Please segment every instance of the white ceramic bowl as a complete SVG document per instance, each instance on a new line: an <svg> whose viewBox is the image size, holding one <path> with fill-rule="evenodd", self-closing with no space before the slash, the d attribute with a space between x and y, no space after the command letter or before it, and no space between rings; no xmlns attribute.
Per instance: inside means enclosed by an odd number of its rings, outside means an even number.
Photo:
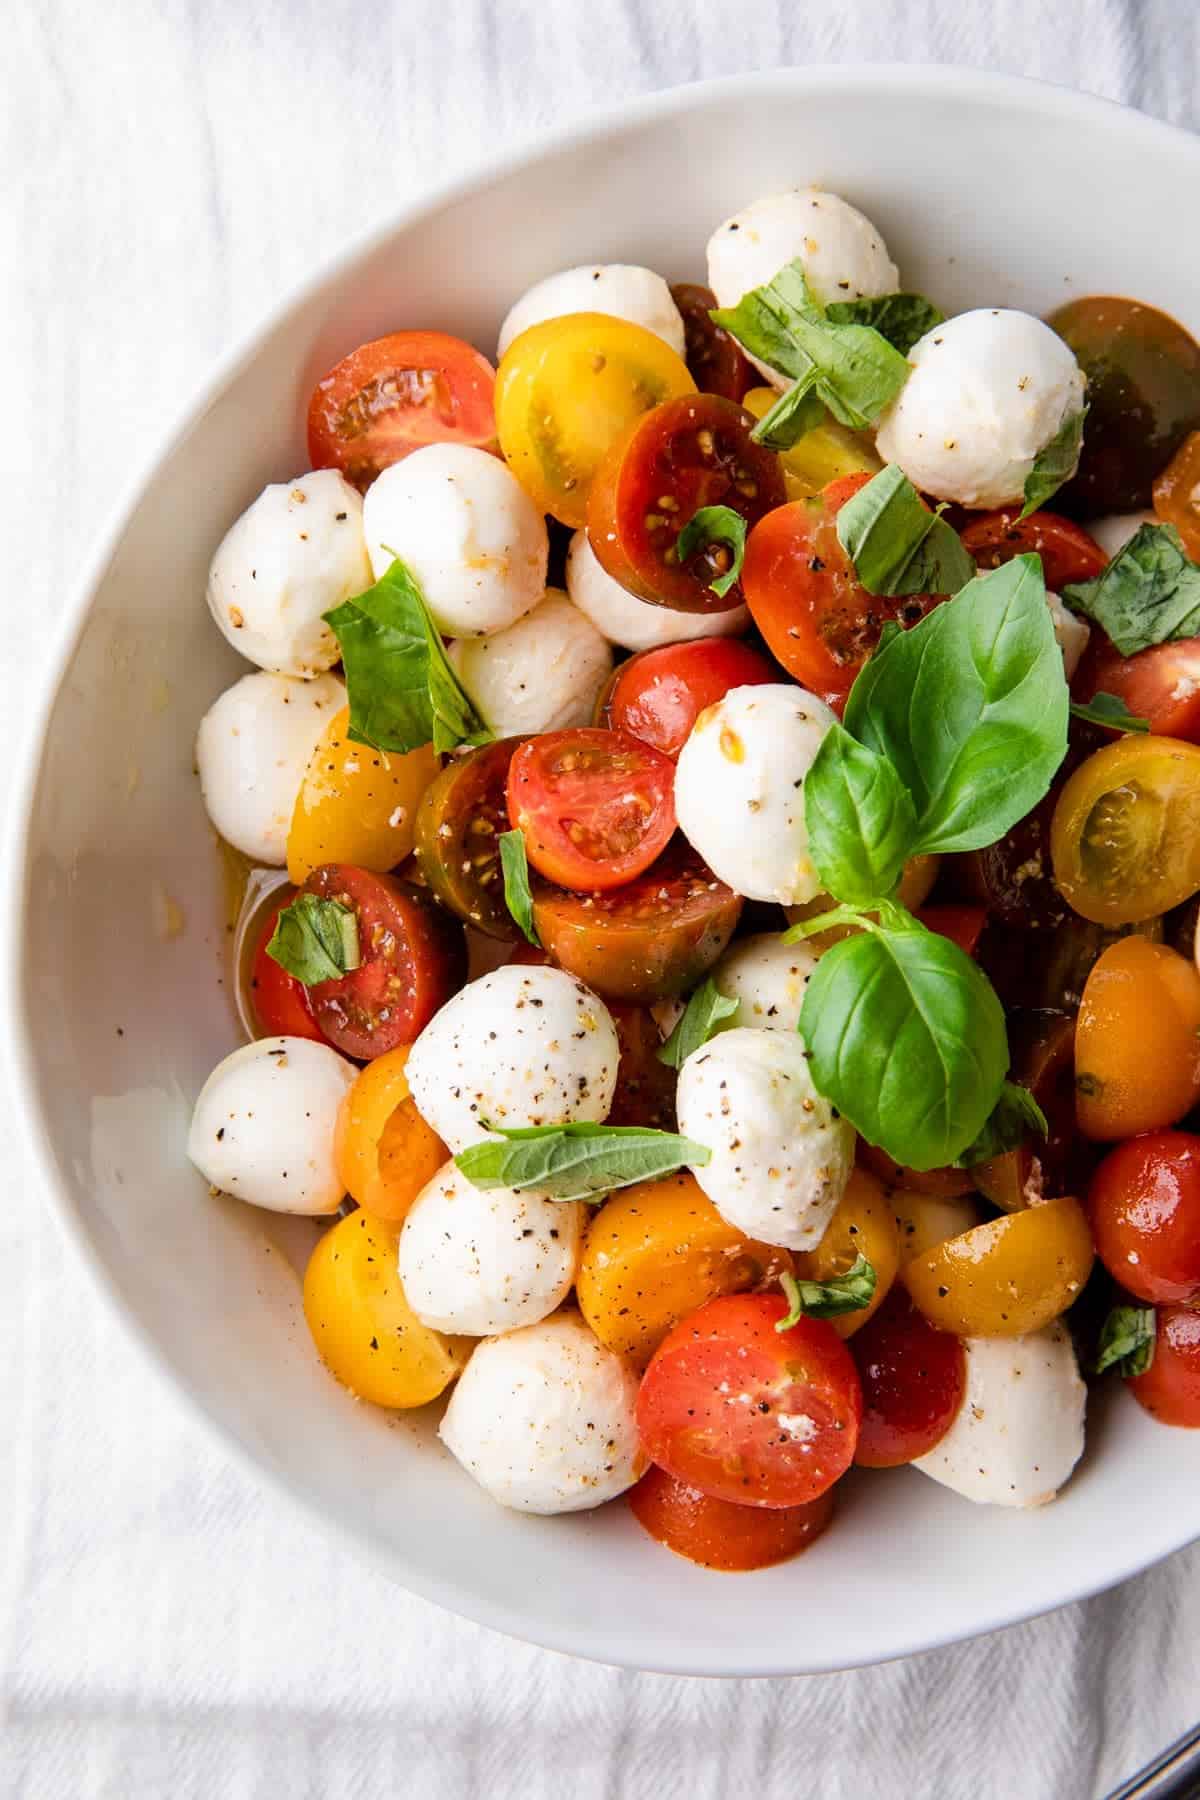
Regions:
<svg viewBox="0 0 1200 1800"><path fill-rule="evenodd" d="M208 560L224 529L262 486L305 468L303 409L314 379L353 345L405 324L446 327L490 350L507 307L538 276L585 260L646 262L671 278L703 278L703 246L715 223L757 195L800 182L824 183L859 204L883 230L906 283L954 310L985 302L1047 310L1075 293L1126 292L1164 307L1200 334L1200 268L1190 227L1200 183L1200 141L1094 98L949 68L791 70L677 91L638 102L443 192L343 258L218 371L122 514L73 604L25 778L9 928L19 1091L53 1206L105 1290L176 1387L253 1467L382 1570L421 1594L514 1635L612 1663L696 1673L807 1672L885 1660L1000 1626L1119 1581L1187 1542L1200 1531L1200 1435L1159 1428L1126 1397L1093 1409L1086 1461L1059 1503L1034 1514L976 1508L910 1470L850 1480L835 1528L795 1565L731 1579L700 1571L655 1547L621 1507L547 1521L498 1510L436 1446L430 1416L391 1418L353 1402L318 1366L300 1313L297 1271L313 1229L211 1198L183 1155L189 1105L211 1067L238 1039L227 986L220 870L191 764L199 716L239 669L202 601Z"/></svg>

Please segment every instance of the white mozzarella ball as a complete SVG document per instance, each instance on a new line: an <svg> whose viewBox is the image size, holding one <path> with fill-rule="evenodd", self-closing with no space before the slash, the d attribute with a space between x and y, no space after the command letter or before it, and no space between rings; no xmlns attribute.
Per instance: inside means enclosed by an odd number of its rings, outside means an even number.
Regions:
<svg viewBox="0 0 1200 1800"><path fill-rule="evenodd" d="M514 1129L580 1120L601 1123L607 1116L615 1088L619 1050L613 1019L601 1000L574 978L555 968L508 964L469 983L438 1012L412 1045L406 1068L411 1095L422 1117L454 1153L486 1138L488 1123Z"/></svg>
<svg viewBox="0 0 1200 1800"><path fill-rule="evenodd" d="M330 720L346 703L346 688L340 679L328 673L309 681L266 672L245 675L214 702L200 723L196 744L196 758L204 803L213 824L222 837L257 863L276 866L285 864L287 835L297 798L310 759Z"/></svg>
<svg viewBox="0 0 1200 1800"><path fill-rule="evenodd" d="M1046 597L1053 623L1055 636L1062 652L1065 672L1068 681L1072 678L1085 651L1090 638L1090 628L1086 621L1068 609L1057 594L1047 590Z"/></svg>
<svg viewBox="0 0 1200 1800"><path fill-rule="evenodd" d="M738 1002L738 1011L730 1017L728 1028L770 1028L797 1032L807 982L817 962L817 954L807 943L787 944L780 933L764 933L739 940L726 952L711 974L719 993Z"/></svg>
<svg viewBox="0 0 1200 1800"><path fill-rule="evenodd" d="M583 1203L550 1201L534 1193L476 1187L451 1161L421 1190L405 1218L399 1241L399 1275L408 1304L425 1325L443 1332L483 1337L537 1322L551 1314L565 1300L574 1282L583 1226Z"/></svg>
<svg viewBox="0 0 1200 1800"><path fill-rule="evenodd" d="M561 589L550 588L542 601L514 624L489 636L455 640L447 653L470 697L497 737L529 735L591 724L597 698L612 669L612 655L607 641Z"/></svg>
<svg viewBox="0 0 1200 1800"><path fill-rule="evenodd" d="M680 1072L677 1091L679 1132L711 1150L711 1161L692 1169L698 1183L726 1221L758 1240L799 1251L811 1250L820 1242L846 1186L853 1163L855 1132L814 1087L803 1040L796 1033L743 1027L722 1032L688 1057Z"/></svg>
<svg viewBox="0 0 1200 1800"><path fill-rule="evenodd" d="M629 593L602 566L591 547L586 530L580 529L572 536L566 561L566 587L573 603L611 643L636 651L702 638L737 635L746 630L750 619L746 606L705 614L688 613L649 603Z"/></svg>
<svg viewBox="0 0 1200 1800"><path fill-rule="evenodd" d="M905 1188L892 1190L888 1196L894 1211L900 1235L900 1258L903 1265L951 1238L959 1236L983 1222L982 1211L974 1195L940 1196Z"/></svg>
<svg viewBox="0 0 1200 1800"><path fill-rule="evenodd" d="M803 781L835 716L823 701L802 688L780 683L731 689L717 704L702 711L678 758L674 791L678 825L717 877L746 898L789 904L807 902L820 891L820 881L811 858L805 816Z"/></svg>
<svg viewBox="0 0 1200 1800"><path fill-rule="evenodd" d="M1111 514L1099 519L1087 522L1086 531L1110 558L1114 558L1144 524L1158 524L1162 522L1152 510L1147 510L1120 514Z"/></svg>
<svg viewBox="0 0 1200 1800"><path fill-rule="evenodd" d="M962 1406L949 1431L932 1451L915 1461L915 1467L971 1501L1014 1507L1032 1507L1050 1502L1069 1477L1083 1452L1086 1393L1069 1333L1060 1321L1037 1332L1016 1338L965 1338L966 1384Z"/></svg>
<svg viewBox="0 0 1200 1800"><path fill-rule="evenodd" d="M684 357L685 339L683 320L664 278L644 267L618 264L581 266L557 273L535 284L514 304L501 326L497 354L502 357L516 337L537 323L571 314L593 312L620 318L645 328L663 340L679 357Z"/></svg>
<svg viewBox="0 0 1200 1800"><path fill-rule="evenodd" d="M535 606L545 592L549 540L544 518L504 462L484 449L444 442L423 447L383 471L368 490L364 502L364 525L368 552L376 578L381 577L397 555L410 567L438 627L450 636L473 636L506 628Z"/></svg>
<svg viewBox="0 0 1200 1800"><path fill-rule="evenodd" d="M722 308L734 307L747 292L770 282L787 264L800 259L813 294L824 304L894 293L899 289L899 273L878 230L861 212L836 195L809 186L761 198L719 226L707 243L708 282ZM790 379L754 359L768 379L779 388L790 386Z"/></svg>
<svg viewBox="0 0 1200 1800"><path fill-rule="evenodd" d="M251 1204L274 1211L310 1215L336 1212L345 1194L333 1158L334 1131L340 1104L358 1069L327 1045L292 1037L258 1039L227 1056L208 1077L196 1102L187 1143L188 1158L213 1186Z"/></svg>
<svg viewBox="0 0 1200 1800"><path fill-rule="evenodd" d="M483 1341L475 1348L452 1394L438 1434L456 1459L500 1505L541 1515L595 1508L631 1487L643 1467L636 1424L637 1378L626 1361L600 1344L579 1314L570 1309L534 1325Z"/></svg>
<svg viewBox="0 0 1200 1800"><path fill-rule="evenodd" d="M876 444L885 461L897 464L917 487L933 497L979 508L996 508L1020 499L1035 461L1069 416L1081 411L1086 381L1069 347L1044 322L1022 311L980 308L948 320L930 330L908 353L912 374L880 422Z"/></svg>
<svg viewBox="0 0 1200 1800"><path fill-rule="evenodd" d="M322 615L371 585L372 573L366 551L362 499L337 470L324 469L300 476L293 482L268 486L225 535L212 561L207 588L207 602L216 624L236 650L263 669L298 677L311 677L330 669L340 658L337 640Z"/></svg>

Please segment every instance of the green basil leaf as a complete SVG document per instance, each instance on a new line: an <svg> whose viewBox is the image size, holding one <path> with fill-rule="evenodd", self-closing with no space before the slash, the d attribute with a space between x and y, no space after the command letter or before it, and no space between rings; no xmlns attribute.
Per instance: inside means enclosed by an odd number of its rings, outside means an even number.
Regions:
<svg viewBox="0 0 1200 1800"><path fill-rule="evenodd" d="M1120 730L1129 733L1146 733L1150 730L1149 720L1132 714L1123 699L1106 692L1097 692L1089 702L1071 702L1070 713L1076 718L1112 729Z"/></svg>
<svg viewBox="0 0 1200 1800"><path fill-rule="evenodd" d="M478 1188L536 1189L554 1200L598 1200L613 1189L670 1174L681 1168L703 1166L711 1159L710 1149L684 1137L653 1129L573 1122L565 1125L511 1129L489 1126L503 1141L494 1140L471 1146L454 1157L458 1167Z"/></svg>
<svg viewBox="0 0 1200 1800"><path fill-rule="evenodd" d="M1025 481L1023 493L1024 503L1020 517L1024 518L1045 504L1076 471L1081 450L1086 406L1065 419L1055 435L1036 457L1033 467Z"/></svg>
<svg viewBox="0 0 1200 1800"><path fill-rule="evenodd" d="M1042 800L1066 752L1069 693L1048 605L1039 557L1027 554L974 579L909 631L894 633L858 674L845 708L844 725L851 735L892 763L914 803L918 823L911 853L963 851L991 845Z"/></svg>
<svg viewBox="0 0 1200 1800"><path fill-rule="evenodd" d="M1154 1306L1118 1305L1110 1311L1101 1330L1094 1368L1095 1373L1100 1374L1113 1366L1125 1379L1144 1374L1152 1364L1156 1346L1156 1316Z"/></svg>
<svg viewBox="0 0 1200 1800"><path fill-rule="evenodd" d="M877 1280L875 1267L860 1253L847 1273L828 1282L821 1283L800 1279L785 1271L780 1278L780 1284L789 1305L789 1312L775 1324L776 1332L783 1332L797 1325L803 1316L828 1318L863 1309L870 1304L876 1290Z"/></svg>
<svg viewBox="0 0 1200 1800"><path fill-rule="evenodd" d="M798 381L781 394L753 428L751 435L754 441L777 451L789 450L812 430L824 424L828 416L826 407L814 389Z"/></svg>
<svg viewBox="0 0 1200 1800"><path fill-rule="evenodd" d="M708 582L709 590L723 598L740 577L748 528L744 517L729 506L715 505L699 508L679 533L676 546L679 562L683 563L698 549L715 545L727 548L730 554L730 564L727 570L716 575Z"/></svg>
<svg viewBox="0 0 1200 1800"><path fill-rule="evenodd" d="M826 309L826 316L831 322L869 326L878 332L905 357L922 336L945 320L945 315L929 300L917 294L898 292L882 296L830 303Z"/></svg>
<svg viewBox="0 0 1200 1800"><path fill-rule="evenodd" d="M692 994L683 1013L665 1042L657 1052L658 1060L670 1068L679 1069L692 1053L711 1039L738 1010L738 1001L721 994L710 976Z"/></svg>
<svg viewBox="0 0 1200 1800"><path fill-rule="evenodd" d="M1100 626L1124 658L1161 643L1200 635L1200 566L1188 559L1178 532L1173 526L1145 524L1127 542L1099 576L1088 582L1066 586L1061 597L1073 608Z"/></svg>
<svg viewBox="0 0 1200 1800"><path fill-rule="evenodd" d="M279 913L273 934L267 945L267 954L289 973L307 986L337 978L358 968L361 961L356 912L349 906L302 891L291 904Z"/></svg>
<svg viewBox="0 0 1200 1800"><path fill-rule="evenodd" d="M914 486L897 465L888 465L840 507L836 520L837 537L853 564L860 583L873 595L893 596L921 593L955 594L975 575L975 564L958 535L939 513L925 506Z"/></svg>
<svg viewBox="0 0 1200 1800"><path fill-rule="evenodd" d="M528 941L539 949L541 945L533 920L533 908L524 835L519 828L500 834L498 841L504 885L505 902L509 913Z"/></svg>
<svg viewBox="0 0 1200 1800"><path fill-rule="evenodd" d="M382 750L404 753L431 742L440 754L462 743L482 744L493 736L458 681L415 578L398 557L374 586L324 615L338 639L345 671L350 715L348 737Z"/></svg>
<svg viewBox="0 0 1200 1800"><path fill-rule="evenodd" d="M859 743L839 723L830 727L804 780L804 804L810 851L826 891L855 906L890 894L897 885L916 834L916 817L912 801L893 766L883 756Z"/></svg>
<svg viewBox="0 0 1200 1800"><path fill-rule="evenodd" d="M1000 1095L979 1136L962 1154L959 1160L960 1167L969 1168L1019 1147L1031 1131L1048 1138L1049 1128L1045 1114L1031 1092L1023 1086L1006 1081Z"/></svg>
<svg viewBox="0 0 1200 1800"><path fill-rule="evenodd" d="M925 929L889 904L882 925L864 930L823 951L807 984L799 1023L816 1085L867 1139L901 1164L921 1171L953 1163L978 1138L1001 1092L1009 1061L1003 1008L990 984L974 962L947 938Z"/></svg>

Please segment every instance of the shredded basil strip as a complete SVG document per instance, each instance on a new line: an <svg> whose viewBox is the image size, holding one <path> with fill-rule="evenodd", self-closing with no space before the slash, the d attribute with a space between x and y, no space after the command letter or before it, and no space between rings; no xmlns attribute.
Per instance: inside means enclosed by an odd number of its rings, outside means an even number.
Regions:
<svg viewBox="0 0 1200 1800"><path fill-rule="evenodd" d="M1032 1131L1045 1139L1049 1134L1048 1122L1042 1109L1032 1093L1022 1085L1005 1081L998 1100L977 1139L959 1157L960 1166L970 1168L1017 1148Z"/></svg>
<svg viewBox="0 0 1200 1800"><path fill-rule="evenodd" d="M481 1122L499 1137L467 1148L454 1158L458 1167L478 1188L536 1189L550 1199L599 1201L610 1190L670 1174L681 1168L704 1166L712 1157L709 1148L677 1134L641 1127L619 1127L581 1122L553 1126L507 1129Z"/></svg>
<svg viewBox="0 0 1200 1800"><path fill-rule="evenodd" d="M1188 558L1178 531L1171 525L1143 524L1096 579L1064 587L1062 599L1101 627L1123 657L1129 657L1158 644L1200 635L1200 566Z"/></svg>
<svg viewBox="0 0 1200 1800"><path fill-rule="evenodd" d="M926 508L913 484L897 465L888 465L840 507L836 519L837 537L853 564L860 583L873 595L894 596L922 593L955 594L975 576L975 564L958 535L939 512Z"/></svg>
<svg viewBox="0 0 1200 1800"><path fill-rule="evenodd" d="M1150 728L1149 720L1131 713L1123 699L1106 692L1097 692L1089 702L1072 702L1070 709L1072 716L1087 722L1128 733L1148 733Z"/></svg>
<svg viewBox="0 0 1200 1800"><path fill-rule="evenodd" d="M1153 1306L1118 1305L1110 1311L1101 1330L1094 1369L1098 1375L1113 1367L1126 1379L1146 1373L1152 1363L1156 1346L1156 1314Z"/></svg>
<svg viewBox="0 0 1200 1800"><path fill-rule="evenodd" d="M738 1009L738 1002L721 993L709 976L692 994L682 1014L666 1041L657 1052L658 1059L668 1067L679 1069L690 1056L719 1032Z"/></svg>
<svg viewBox="0 0 1200 1800"><path fill-rule="evenodd" d="M505 903L511 916L529 942L537 947L541 947L533 917L533 906L524 836L520 829L514 829L500 835L498 842L503 876Z"/></svg>
<svg viewBox="0 0 1200 1800"><path fill-rule="evenodd" d="M826 308L826 317L831 322L869 326L877 331L896 349L905 356L926 333L945 321L945 314L922 295L898 292L882 296L830 303Z"/></svg>
<svg viewBox="0 0 1200 1800"><path fill-rule="evenodd" d="M868 1259L860 1253L846 1274L823 1283L801 1279L785 1271L780 1278L780 1284L789 1306L789 1312L776 1323L776 1332L783 1332L797 1325L803 1316L828 1318L863 1309L870 1304L877 1286L876 1271Z"/></svg>
<svg viewBox="0 0 1200 1800"><path fill-rule="evenodd" d="M748 526L744 516L724 504L699 508L681 530L677 538L676 551L680 564L686 562L698 549L715 546L726 548L730 554L730 566L726 571L717 573L708 583L710 591L723 598L741 577Z"/></svg>
<svg viewBox="0 0 1200 1800"><path fill-rule="evenodd" d="M274 931L267 945L267 954L291 975L307 986L337 978L358 968L361 960L356 911L340 902L302 891L291 904L279 913Z"/></svg>
<svg viewBox="0 0 1200 1800"><path fill-rule="evenodd" d="M1076 471L1082 445L1086 406L1065 419L1054 436L1038 455L1024 484L1023 495L1024 503L1020 516L1022 520L1045 504Z"/></svg>

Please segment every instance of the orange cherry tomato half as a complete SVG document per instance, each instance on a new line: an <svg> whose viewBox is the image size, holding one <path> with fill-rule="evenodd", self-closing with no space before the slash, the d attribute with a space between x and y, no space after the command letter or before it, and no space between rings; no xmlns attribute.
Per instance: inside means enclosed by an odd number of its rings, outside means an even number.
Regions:
<svg viewBox="0 0 1200 1800"><path fill-rule="evenodd" d="M436 1175L449 1156L449 1150L418 1114L409 1090L406 1072L409 1049L404 1045L368 1063L342 1098L335 1127L334 1154L339 1178L356 1203L373 1216L394 1223L402 1221L421 1188Z"/></svg>
<svg viewBox="0 0 1200 1800"><path fill-rule="evenodd" d="M1023 519L1015 506L972 517L960 534L964 547L971 553L981 571L996 568L1022 554L1035 553L1041 557L1046 587L1057 593L1068 584L1095 579L1107 565L1109 559L1101 546L1078 525L1052 512L1036 512Z"/></svg>
<svg viewBox="0 0 1200 1800"><path fill-rule="evenodd" d="M400 331L363 345L337 363L313 390L308 409L309 454L312 468L337 467L356 486L364 491L382 470L424 445L449 441L485 448L494 447L496 432L493 404L495 371L485 357L464 341L438 331Z"/></svg>
<svg viewBox="0 0 1200 1800"><path fill-rule="evenodd" d="M701 1566L725 1572L744 1572L771 1566L792 1558L809 1547L831 1522L835 1499L831 1488L811 1502L793 1507L770 1508L740 1504L710 1496L653 1465L629 1495L630 1510L644 1530L655 1540L682 1557Z"/></svg>
<svg viewBox="0 0 1200 1800"><path fill-rule="evenodd" d="M855 1458L859 1465L876 1468L891 1467L911 1462L931 1451L953 1424L962 1402L966 1383L966 1357L960 1338L927 1322L902 1286L896 1286L851 1344L862 1386L863 1412Z"/></svg>
<svg viewBox="0 0 1200 1800"><path fill-rule="evenodd" d="M780 1294L727 1295L712 1300L675 1326L659 1346L646 1371L639 1392L637 1414L642 1446L652 1460L680 1480L722 1500L765 1507L791 1507L815 1500L838 1480L853 1460L862 1408L859 1377L849 1351L827 1321L804 1316L786 1332L775 1330L788 1308Z"/></svg>
<svg viewBox="0 0 1200 1800"><path fill-rule="evenodd" d="M902 1277L915 1304L932 1324L963 1337L1013 1337L1038 1330L1065 1312L1083 1290L1094 1261L1094 1246L1087 1216L1075 1197L1058 1197L982 1223L905 1262Z"/></svg>
<svg viewBox="0 0 1200 1800"><path fill-rule="evenodd" d="M1200 1314L1190 1308L1170 1306L1159 1309L1153 1360L1147 1372L1129 1381L1130 1390L1144 1409L1164 1424L1187 1428L1200 1428Z"/></svg>
<svg viewBox="0 0 1200 1800"><path fill-rule="evenodd" d="M1194 561L1200 562L1200 431L1193 431L1184 441L1175 455L1154 483L1153 502L1156 513L1163 521L1174 526L1179 532L1186 554Z"/></svg>
<svg viewBox="0 0 1200 1800"><path fill-rule="evenodd" d="M588 538L597 559L620 585L644 600L686 612L706 613L729 610L743 602L738 579L721 594L711 584L731 571L734 553L724 543L700 544L681 562L676 547L679 534L699 509L719 505L738 513L749 528L787 498L778 455L752 441L753 416L730 400L709 394L676 396L637 418L611 447L597 470L587 503Z"/></svg>
<svg viewBox="0 0 1200 1800"><path fill-rule="evenodd" d="M623 885L643 873L665 848L675 830L673 763L651 747L620 732L594 728L579 728L546 733L525 741L512 756L507 779L507 801L510 823L524 834L529 863L549 880L575 890L602 891Z"/></svg>
<svg viewBox="0 0 1200 1800"><path fill-rule="evenodd" d="M711 312L719 305L712 289L700 284L681 283L672 286L671 294L683 320L685 335L685 359L688 369L700 392L714 394L738 403L759 378L735 339L711 318Z"/></svg>
<svg viewBox="0 0 1200 1800"><path fill-rule="evenodd" d="M928 929L948 938L968 955L973 956L978 946L987 918L987 908L980 906L953 904L936 904L922 909L918 915L921 921Z"/></svg>
<svg viewBox="0 0 1200 1800"><path fill-rule="evenodd" d="M1076 1111L1079 1129L1092 1140L1113 1141L1174 1125L1200 1100L1200 976L1194 963L1167 946L1130 934L1107 948L1094 964L1084 987L1075 1036Z"/></svg>
<svg viewBox="0 0 1200 1800"><path fill-rule="evenodd" d="M645 742L672 759L677 757L701 712L722 699L732 688L776 682L779 673L756 651L736 639L709 639L661 646L635 654L618 667L600 702L598 722Z"/></svg>
<svg viewBox="0 0 1200 1800"><path fill-rule="evenodd" d="M1147 719L1151 733L1200 744L1200 636L1154 646L1124 658L1099 629L1095 628L1072 682L1072 695L1077 702L1086 703L1102 692L1114 695L1137 717Z"/></svg>
<svg viewBox="0 0 1200 1800"><path fill-rule="evenodd" d="M267 954L267 945L273 935L279 914L295 899L295 889L288 887L274 898L265 913L250 967L249 984L250 1008L260 1036L295 1036L323 1043L328 1041L315 1020L307 987Z"/></svg>
<svg viewBox="0 0 1200 1800"><path fill-rule="evenodd" d="M1099 1257L1112 1276L1137 1297L1149 1302L1191 1304L1200 1299L1200 1137L1182 1131L1160 1131L1121 1144L1102 1161L1094 1174L1088 1197L1088 1211Z"/></svg>

